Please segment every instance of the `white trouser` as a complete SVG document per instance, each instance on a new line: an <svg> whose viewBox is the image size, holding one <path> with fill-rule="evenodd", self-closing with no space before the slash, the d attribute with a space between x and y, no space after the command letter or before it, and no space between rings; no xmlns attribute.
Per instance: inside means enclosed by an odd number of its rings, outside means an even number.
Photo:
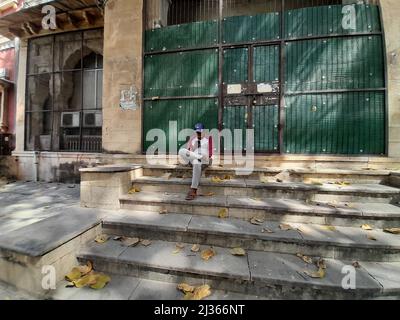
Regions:
<svg viewBox="0 0 400 320"><path fill-rule="evenodd" d="M202 172L202 165L201 161L198 160L202 158L202 156L200 155L195 153L183 148L184 149L180 149L179 154L185 163L186 164L191 163L193 167L193 172L191 189L192 188L197 190L200 183L200 180Z"/></svg>

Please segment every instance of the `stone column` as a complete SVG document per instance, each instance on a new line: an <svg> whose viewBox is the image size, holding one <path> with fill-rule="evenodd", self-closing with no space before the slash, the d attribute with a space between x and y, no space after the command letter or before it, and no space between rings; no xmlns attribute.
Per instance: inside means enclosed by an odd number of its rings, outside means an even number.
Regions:
<svg viewBox="0 0 400 320"><path fill-rule="evenodd" d="M383 22L385 31L387 59L388 77L388 99L389 139L389 157L400 157L400 35L400 25L399 21L400 13L400 1L396 0L381 0L381 5L383 17Z"/></svg>
<svg viewBox="0 0 400 320"><path fill-rule="evenodd" d="M15 152L24 152L25 133L25 129L24 125L25 121L25 112L26 84L27 60L28 48L28 44L27 40L20 40L19 61L17 81L17 86L16 109L16 147Z"/></svg>
<svg viewBox="0 0 400 320"><path fill-rule="evenodd" d="M142 85L142 32L143 0L109 0L105 11L104 34L105 41L104 50L103 121L103 148L106 153L125 153L136 154L141 152L142 127L141 114L141 99L140 97ZM125 110L120 107L120 101L121 91L130 87L132 85L138 94L137 103L139 108L136 110Z"/></svg>

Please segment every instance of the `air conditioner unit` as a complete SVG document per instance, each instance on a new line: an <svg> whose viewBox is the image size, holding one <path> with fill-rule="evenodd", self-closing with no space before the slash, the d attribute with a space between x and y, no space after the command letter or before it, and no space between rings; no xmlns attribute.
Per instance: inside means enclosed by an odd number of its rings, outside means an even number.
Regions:
<svg viewBox="0 0 400 320"><path fill-rule="evenodd" d="M8 79L8 69L4 68L0 68L0 79Z"/></svg>
<svg viewBox="0 0 400 320"><path fill-rule="evenodd" d="M85 112L83 116L83 126L86 127L102 127L102 112Z"/></svg>
<svg viewBox="0 0 400 320"><path fill-rule="evenodd" d="M80 113L78 112L63 112L61 115L61 127L66 128L75 128L80 126Z"/></svg>

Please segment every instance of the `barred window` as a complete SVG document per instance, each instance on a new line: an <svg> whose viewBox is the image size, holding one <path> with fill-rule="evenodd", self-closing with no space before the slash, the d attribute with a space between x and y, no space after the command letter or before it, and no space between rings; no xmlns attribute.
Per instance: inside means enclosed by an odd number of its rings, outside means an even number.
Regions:
<svg viewBox="0 0 400 320"><path fill-rule="evenodd" d="M26 151L65 151L100 152L102 148L102 90L103 68L103 29L95 29L38 38L29 41L26 110Z"/></svg>

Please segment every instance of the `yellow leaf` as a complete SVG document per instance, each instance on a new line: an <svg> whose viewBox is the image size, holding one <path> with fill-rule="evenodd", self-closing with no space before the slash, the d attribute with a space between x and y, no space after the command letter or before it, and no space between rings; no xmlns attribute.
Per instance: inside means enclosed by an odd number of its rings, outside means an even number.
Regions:
<svg viewBox="0 0 400 320"><path fill-rule="evenodd" d="M148 246L152 243L151 242L150 240L141 240L141 242L140 242L142 245L147 247Z"/></svg>
<svg viewBox="0 0 400 320"><path fill-rule="evenodd" d="M187 284L185 283L180 283L182 284L178 284L177 289L181 291L186 294L186 293L190 292L188 293L193 293L195 291L195 287Z"/></svg>
<svg viewBox="0 0 400 320"><path fill-rule="evenodd" d="M201 254L201 258L206 261L210 260L212 257L216 255L216 252L211 248L203 250Z"/></svg>
<svg viewBox="0 0 400 320"><path fill-rule="evenodd" d="M280 224L279 226L281 230L286 231L293 230L293 227L291 225L287 224Z"/></svg>
<svg viewBox="0 0 400 320"><path fill-rule="evenodd" d="M271 180L272 178L268 176L263 175L259 175L259 181L262 183L271 183Z"/></svg>
<svg viewBox="0 0 400 320"><path fill-rule="evenodd" d="M298 257L308 264L312 264L313 262L312 258L301 254L299 252L296 256Z"/></svg>
<svg viewBox="0 0 400 320"><path fill-rule="evenodd" d="M95 275L93 274L89 274L87 275L86 275L81 278L74 281L73 282L75 286L75 287L80 288L90 285L95 284L97 280Z"/></svg>
<svg viewBox="0 0 400 320"><path fill-rule="evenodd" d="M366 224L364 224L360 227L364 230L365 230L369 231L374 229L370 226L371 225Z"/></svg>
<svg viewBox="0 0 400 320"><path fill-rule="evenodd" d="M264 219L260 217L253 217L252 219L251 217L250 223L254 225L262 225L264 223Z"/></svg>
<svg viewBox="0 0 400 320"><path fill-rule="evenodd" d="M128 194L132 194L141 192L140 188L136 187L132 187L128 192Z"/></svg>
<svg viewBox="0 0 400 320"><path fill-rule="evenodd" d="M306 270L304 271L305 273L306 274L312 278L321 278L321 279L325 277L326 274L325 269L321 268L319 268L319 270L315 272L311 272Z"/></svg>
<svg viewBox="0 0 400 320"><path fill-rule="evenodd" d="M235 256L244 256L246 255L246 251L242 248L241 248L237 247L239 248L234 248L230 250L231 254Z"/></svg>
<svg viewBox="0 0 400 320"><path fill-rule="evenodd" d="M336 228L333 226L324 226L322 227L324 230L331 231L336 231Z"/></svg>
<svg viewBox="0 0 400 320"><path fill-rule="evenodd" d="M212 192L209 192L205 194L203 195L209 197L216 195Z"/></svg>
<svg viewBox="0 0 400 320"><path fill-rule="evenodd" d="M335 182L336 185L343 186L347 186L351 185L351 183L346 181L339 181Z"/></svg>
<svg viewBox="0 0 400 320"><path fill-rule="evenodd" d="M400 234L400 228L387 228L383 230L384 232L393 234L398 235Z"/></svg>
<svg viewBox="0 0 400 320"><path fill-rule="evenodd" d="M123 245L129 247L133 247L137 245L140 241L140 239L138 238L124 238L122 241Z"/></svg>
<svg viewBox="0 0 400 320"><path fill-rule="evenodd" d="M196 244L194 244L191 249L192 252L199 252L200 250L200 245Z"/></svg>
<svg viewBox="0 0 400 320"><path fill-rule="evenodd" d="M234 178L230 175L226 175L222 178L225 180L231 180Z"/></svg>
<svg viewBox="0 0 400 320"><path fill-rule="evenodd" d="M183 298L186 300L201 300L210 295L211 295L210 286L208 285L202 285L202 286L195 288L194 292L192 293L190 292L186 293L185 297Z"/></svg>
<svg viewBox="0 0 400 320"><path fill-rule="evenodd" d="M226 208L222 208L224 209L220 209L218 213L218 216L220 219L224 219L228 217L229 216L228 211L228 209Z"/></svg>
<svg viewBox="0 0 400 320"><path fill-rule="evenodd" d="M109 240L109 236L104 234L100 234L102 235L98 235L95 239L95 242L102 244L108 241Z"/></svg>
<svg viewBox="0 0 400 320"><path fill-rule="evenodd" d="M95 275L95 281L94 283L90 285L90 288L98 290L104 288L111 280L112 279L108 276L104 274L100 273Z"/></svg>
<svg viewBox="0 0 400 320"><path fill-rule="evenodd" d="M211 182L216 183L221 183L223 180L220 178L216 176L215 176L211 178Z"/></svg>
<svg viewBox="0 0 400 320"><path fill-rule="evenodd" d="M80 272L82 276L86 275L92 271L93 267L92 263L89 260L85 266L81 266L77 267Z"/></svg>
<svg viewBox="0 0 400 320"><path fill-rule="evenodd" d="M80 278L81 278L82 275L78 267L74 267L71 271L71 272L66 275L65 278L68 281L72 282Z"/></svg>

